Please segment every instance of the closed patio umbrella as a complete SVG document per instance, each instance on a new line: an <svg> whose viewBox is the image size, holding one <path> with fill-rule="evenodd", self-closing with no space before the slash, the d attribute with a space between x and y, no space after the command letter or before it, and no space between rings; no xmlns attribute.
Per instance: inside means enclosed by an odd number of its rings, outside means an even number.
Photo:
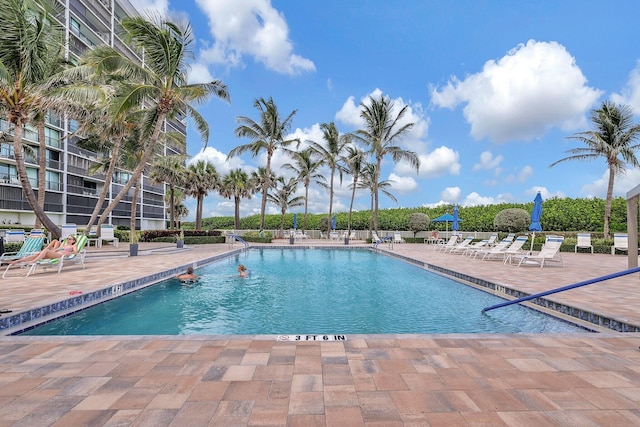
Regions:
<svg viewBox="0 0 640 427"><path fill-rule="evenodd" d="M536 231L543 231L540 223L542 212L542 206L543 200L540 192L539 191L534 199L534 204L531 215L531 223L528 229L533 232L531 247L531 251L533 251L534 240Z"/></svg>
<svg viewBox="0 0 640 427"><path fill-rule="evenodd" d="M337 220L336 215L334 215L332 221L332 229L335 230L337 226Z"/></svg>
<svg viewBox="0 0 640 427"><path fill-rule="evenodd" d="M460 218L459 220L458 205L455 205L454 209L452 225L452 230L454 231L458 231L459 229L459 222L461 222Z"/></svg>
<svg viewBox="0 0 640 427"><path fill-rule="evenodd" d="M293 220L293 226L294 230L297 229L297 215L298 214L294 213Z"/></svg>

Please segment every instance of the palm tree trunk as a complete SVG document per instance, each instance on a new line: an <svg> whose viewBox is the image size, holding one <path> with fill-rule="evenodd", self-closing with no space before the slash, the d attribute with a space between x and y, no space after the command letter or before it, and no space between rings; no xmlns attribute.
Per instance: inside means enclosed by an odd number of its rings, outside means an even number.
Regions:
<svg viewBox="0 0 640 427"><path fill-rule="evenodd" d="M150 159L153 152L161 130L163 122L167 114L159 114L156 118L156 125L138 165L136 167L133 172L132 176L128 183L122 188L118 194L104 210L98 223L98 227L103 224L107 217L129 191L135 181L140 180L141 175Z"/></svg>
<svg viewBox="0 0 640 427"><path fill-rule="evenodd" d="M373 230L378 232L378 225L379 203L379 190L378 186L380 174L381 161L381 157L378 157L376 166L375 175L375 179L373 184L374 186L374 196L373 194L374 202Z"/></svg>
<svg viewBox="0 0 640 427"><path fill-rule="evenodd" d="M38 196L37 200L38 204L44 212L45 207L46 189L46 144L45 135L44 116L42 119L37 121L37 129L39 144L39 157L38 186ZM36 215L35 228L41 228L42 223Z"/></svg>
<svg viewBox="0 0 640 427"><path fill-rule="evenodd" d="M114 145L111 152L111 160L105 177L105 181L91 216L85 230L85 234L88 235L102 208L107 195L111 187L112 177L116 166L119 148L123 139L118 138L114 141Z"/></svg>
<svg viewBox="0 0 640 427"><path fill-rule="evenodd" d="M613 164L609 164L609 173L610 173L605 204L604 227L604 238L606 239L610 238L610 220L612 204L612 197L614 184L615 174L615 168Z"/></svg>
<svg viewBox="0 0 640 427"><path fill-rule="evenodd" d="M131 208L130 231L131 235L136 232L136 223L137 207L137 203L141 186L139 182L137 182L134 189L133 198ZM130 237L130 242L133 241Z"/></svg>
<svg viewBox="0 0 640 427"><path fill-rule="evenodd" d="M305 182L305 210L304 215L303 226L302 228L303 234L306 230L307 224L308 204L308 194L310 182Z"/></svg>
<svg viewBox="0 0 640 427"><path fill-rule="evenodd" d="M40 219L45 228L51 232L54 238L59 238L61 234L61 228L56 225L46 214L42 208L38 204L38 202L28 177L25 164L22 144L24 122L18 120L18 123L14 123L14 138L13 143L14 151L14 155L16 163L16 168L23 190L24 194L36 217Z"/></svg>
<svg viewBox="0 0 640 427"><path fill-rule="evenodd" d="M234 195L235 211L234 209L235 223L235 228L236 230L240 229L240 207L241 197L237 195Z"/></svg>
<svg viewBox="0 0 640 427"><path fill-rule="evenodd" d="M173 184L169 184L170 198L170 229L172 232L175 228L175 205L174 188Z"/></svg>
<svg viewBox="0 0 640 427"><path fill-rule="evenodd" d="M331 228L332 222L332 212L333 192L333 182L334 178L335 168L332 167L331 171L330 180L330 194L329 209L329 213L328 220L329 228Z"/></svg>
<svg viewBox="0 0 640 427"><path fill-rule="evenodd" d="M268 189L271 179L271 155L272 154L268 153L267 158L266 173L266 177L264 181L262 191L263 191L261 205L260 231L263 231L265 227L265 218L267 197Z"/></svg>
<svg viewBox="0 0 640 427"><path fill-rule="evenodd" d="M354 178L353 184L353 188L350 203L349 213L348 220L348 230L350 236L351 230L352 212L356 189L357 182L357 178Z"/></svg>

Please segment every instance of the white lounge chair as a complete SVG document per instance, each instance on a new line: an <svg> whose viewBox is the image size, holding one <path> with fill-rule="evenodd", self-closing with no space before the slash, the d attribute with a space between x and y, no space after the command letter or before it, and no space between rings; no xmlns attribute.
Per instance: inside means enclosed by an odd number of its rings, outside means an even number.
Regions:
<svg viewBox="0 0 640 427"><path fill-rule="evenodd" d="M615 255L615 250L628 252L628 235L625 233L614 233L614 245L611 246L611 255Z"/></svg>
<svg viewBox="0 0 640 427"><path fill-rule="evenodd" d="M461 242L454 246L449 248L445 248L444 252L447 253L462 253L470 245L473 240L473 237L467 237Z"/></svg>
<svg viewBox="0 0 640 427"><path fill-rule="evenodd" d="M119 239L115 235L115 226L108 224L103 224L100 228L100 235L98 241L98 247L102 247L102 242L104 241L113 243L113 246L117 248L119 245Z"/></svg>
<svg viewBox="0 0 640 427"><path fill-rule="evenodd" d="M517 255L513 256L513 259L520 259L518 266L534 264L539 264L541 268L547 263L553 261L560 262L563 267L564 265L563 260L560 254L560 249L565 237L560 236L554 236L547 238L540 252L535 255Z"/></svg>
<svg viewBox="0 0 640 427"><path fill-rule="evenodd" d="M495 246L498 237L498 233L493 233L489 238L486 246L489 247Z"/></svg>
<svg viewBox="0 0 640 427"><path fill-rule="evenodd" d="M26 238L24 229L13 229L11 230L7 230L5 236L5 242L8 243L24 243Z"/></svg>
<svg viewBox="0 0 640 427"><path fill-rule="evenodd" d="M577 236L577 242L573 252L577 253L577 248L585 248L590 249L590 250L593 255L594 251L593 246L591 242L591 234L589 233L578 233Z"/></svg>
<svg viewBox="0 0 640 427"><path fill-rule="evenodd" d="M487 247L489 240L485 239L469 245L468 245L462 253L462 255L467 255L471 256L475 251L480 249L484 249Z"/></svg>
<svg viewBox="0 0 640 427"><path fill-rule="evenodd" d="M446 243L440 243L442 244L435 245L435 250L438 251L442 252L446 249L453 247L457 244L458 236L456 235L452 235Z"/></svg>
<svg viewBox="0 0 640 427"><path fill-rule="evenodd" d="M77 225L72 223L68 224L63 224L61 227L61 233L60 240L65 240L68 236L73 235L77 235Z"/></svg>
<svg viewBox="0 0 640 427"><path fill-rule="evenodd" d="M524 235L526 236L521 236L517 237L514 241L509 247L504 250L503 255L504 259L504 263L511 262L513 256L517 255L524 254L523 248L525 244L528 240L528 236Z"/></svg>
<svg viewBox="0 0 640 427"><path fill-rule="evenodd" d="M474 258L482 254L482 259L491 259L495 254L499 254L503 257L502 253L512 242L510 239L506 238L501 240L498 244L490 248L476 250L473 254Z"/></svg>
<svg viewBox="0 0 640 427"><path fill-rule="evenodd" d="M339 240L340 236L338 232L336 231L331 231L329 235L330 240Z"/></svg>
<svg viewBox="0 0 640 427"><path fill-rule="evenodd" d="M294 233L294 238L297 240L308 239L308 236L300 230L295 230Z"/></svg>
<svg viewBox="0 0 640 427"><path fill-rule="evenodd" d="M393 237L393 243L405 243L405 241L402 237L400 232L394 232Z"/></svg>

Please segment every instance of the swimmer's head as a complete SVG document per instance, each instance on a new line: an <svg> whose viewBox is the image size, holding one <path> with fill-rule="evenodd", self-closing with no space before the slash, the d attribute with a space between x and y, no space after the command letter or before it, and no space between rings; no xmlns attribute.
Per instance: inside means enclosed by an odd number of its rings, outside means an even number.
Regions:
<svg viewBox="0 0 640 427"><path fill-rule="evenodd" d="M188 267L186 271L186 274L193 274L194 272L194 271L193 267Z"/></svg>
<svg viewBox="0 0 640 427"><path fill-rule="evenodd" d="M239 264L238 267L238 271L242 271L242 272L246 271L246 267L242 264Z"/></svg>

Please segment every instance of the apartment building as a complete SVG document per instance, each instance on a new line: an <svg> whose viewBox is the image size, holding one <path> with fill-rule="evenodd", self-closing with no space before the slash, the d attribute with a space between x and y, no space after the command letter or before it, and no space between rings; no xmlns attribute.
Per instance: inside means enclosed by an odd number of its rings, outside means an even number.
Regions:
<svg viewBox="0 0 640 427"><path fill-rule="evenodd" d="M97 202L98 195L105 185L105 174L90 174L87 170L99 160L95 153L79 148L71 134L77 129L77 123L67 118L49 114L46 121L45 136L47 148L46 155L46 186L45 211L56 224L74 223L80 226L87 224ZM111 45L132 59L142 62L140 55L129 48L118 35L122 33L119 23L125 16L134 16L138 13L128 0L54 0L64 8L59 18L64 27L68 59L73 62L86 50L102 44ZM23 193L16 171L12 141L0 141L0 228L5 224L16 224L33 225L36 219ZM144 175L138 200L133 201L133 188L111 213L107 223L129 225L132 202L137 203L136 222L139 229L165 229L166 213L164 198L165 189L163 184L155 185ZM24 142L35 149L24 151L29 179L36 192L38 187L38 136L35 128L25 128ZM114 174L107 200L114 198L131 176L126 170L117 170ZM186 135L186 120L165 122L165 131L172 131ZM8 122L0 117L0 130L7 130ZM175 154L170 147L163 147L163 155Z"/></svg>

